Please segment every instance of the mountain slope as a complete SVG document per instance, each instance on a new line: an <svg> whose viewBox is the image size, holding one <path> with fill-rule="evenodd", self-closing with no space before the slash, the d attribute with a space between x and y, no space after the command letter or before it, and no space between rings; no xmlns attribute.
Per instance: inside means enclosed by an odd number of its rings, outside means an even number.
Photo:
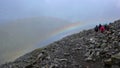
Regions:
<svg viewBox="0 0 120 68"><path fill-rule="evenodd" d="M109 31L105 31L104 33L98 32L96 33L93 29L85 30L79 33L74 34L70 36L68 36L60 40L48 45L47 47L37 49L31 52L26 54L27 55L22 56L14 61L15 62L6 63L8 64L1 65L1 68L11 68L9 67L16 68L23 68L21 67L28 68L102 68L106 66L107 66L106 68L119 68L120 62L120 38L119 40L120 34L120 20L110 23L109 26ZM111 66L112 64L112 67Z"/></svg>

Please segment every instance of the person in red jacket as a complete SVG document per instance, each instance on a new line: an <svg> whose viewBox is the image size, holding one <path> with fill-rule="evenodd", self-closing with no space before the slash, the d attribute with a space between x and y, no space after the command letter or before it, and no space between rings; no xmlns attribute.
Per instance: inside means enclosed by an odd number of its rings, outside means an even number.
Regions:
<svg viewBox="0 0 120 68"><path fill-rule="evenodd" d="M105 27L103 26L102 27L101 25L100 30L102 34L105 30Z"/></svg>

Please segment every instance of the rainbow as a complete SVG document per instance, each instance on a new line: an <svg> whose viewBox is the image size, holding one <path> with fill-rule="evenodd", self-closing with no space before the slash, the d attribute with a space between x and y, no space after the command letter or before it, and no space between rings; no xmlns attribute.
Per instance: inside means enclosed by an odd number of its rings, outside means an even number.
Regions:
<svg viewBox="0 0 120 68"><path fill-rule="evenodd" d="M71 31L76 31L78 28L82 28L82 25L84 25L85 23L80 23L79 21L78 23L72 23L68 25L65 25L66 26L60 27L60 28L56 28L56 30L52 32L51 32L51 34L49 34L49 37L46 38L45 40L41 41L41 42L37 43L37 46L36 47L40 47L40 44L42 47L43 45L48 45L48 44L60 39L66 36L69 35L74 32L71 32ZM70 32L71 32L71 33Z"/></svg>
<svg viewBox="0 0 120 68"><path fill-rule="evenodd" d="M51 35L52 37L59 34L64 33L68 31L74 30L81 27L81 26L85 24L83 23L78 22L76 23L72 23L68 25L66 25L62 27L58 28L54 31L53 31Z"/></svg>

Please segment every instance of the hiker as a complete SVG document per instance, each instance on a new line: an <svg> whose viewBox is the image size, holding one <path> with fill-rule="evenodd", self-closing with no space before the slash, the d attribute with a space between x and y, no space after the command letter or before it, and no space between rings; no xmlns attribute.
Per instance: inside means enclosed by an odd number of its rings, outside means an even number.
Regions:
<svg viewBox="0 0 120 68"><path fill-rule="evenodd" d="M109 31L109 27L106 23L105 26L104 24L105 30Z"/></svg>
<svg viewBox="0 0 120 68"><path fill-rule="evenodd" d="M101 33L103 33L105 30L105 28L102 24L100 28Z"/></svg>
<svg viewBox="0 0 120 68"><path fill-rule="evenodd" d="M99 26L99 31L102 25L100 23Z"/></svg>
<svg viewBox="0 0 120 68"><path fill-rule="evenodd" d="M96 24L96 27L93 29L97 32L98 32L99 28Z"/></svg>

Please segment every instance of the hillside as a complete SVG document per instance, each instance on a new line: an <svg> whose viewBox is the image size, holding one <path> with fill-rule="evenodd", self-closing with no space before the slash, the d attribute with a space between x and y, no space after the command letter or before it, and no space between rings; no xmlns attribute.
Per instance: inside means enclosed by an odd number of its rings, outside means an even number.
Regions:
<svg viewBox="0 0 120 68"><path fill-rule="evenodd" d="M21 57L17 59L13 62L11 62L1 65L0 68L104 68L105 64L106 66L106 68L110 68L110 66L112 66L111 68L119 68L120 62L120 20L118 20L114 22L109 24L109 26L110 30L103 33L99 32L97 33L93 30L95 29L83 30L83 31L66 37L47 46L46 47L37 49L29 53L28 53Z"/></svg>

